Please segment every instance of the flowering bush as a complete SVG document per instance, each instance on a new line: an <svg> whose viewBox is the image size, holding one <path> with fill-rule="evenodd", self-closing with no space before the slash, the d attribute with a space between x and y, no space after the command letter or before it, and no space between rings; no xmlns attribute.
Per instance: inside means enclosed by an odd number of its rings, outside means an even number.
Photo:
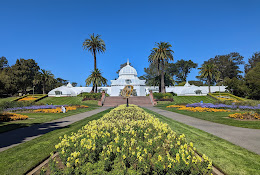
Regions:
<svg viewBox="0 0 260 175"><path fill-rule="evenodd" d="M62 111L61 107L58 107L54 109L41 109L33 110L33 112L38 113L36 112L49 113L62 113ZM65 107L66 109L66 111L75 110L78 108L88 108L88 106L82 105L80 106L69 106Z"/></svg>
<svg viewBox="0 0 260 175"><path fill-rule="evenodd" d="M205 108L207 107L187 107L183 105L169 105L171 106L167 106L167 108L178 108L178 110L183 110L195 112L228 112L227 110L223 109Z"/></svg>
<svg viewBox="0 0 260 175"><path fill-rule="evenodd" d="M25 110L29 110L44 109L54 109L61 106L62 105L40 105L38 106L26 106L22 107L8 108L4 110L6 111L10 111Z"/></svg>
<svg viewBox="0 0 260 175"><path fill-rule="evenodd" d="M28 119L28 116L19 114L9 113L4 113L0 114L0 121L10 121L19 120L23 120Z"/></svg>
<svg viewBox="0 0 260 175"><path fill-rule="evenodd" d="M35 100L39 97L35 97L27 96L29 97L25 97L18 100L19 101L30 101Z"/></svg>
<svg viewBox="0 0 260 175"><path fill-rule="evenodd" d="M260 121L260 115L258 113L246 112L244 113L238 113L230 114L229 116L230 118L243 119L259 119Z"/></svg>
<svg viewBox="0 0 260 175"><path fill-rule="evenodd" d="M212 171L212 163L204 154L202 160L199 156L195 155L193 143L187 143L184 134L178 136L175 132L171 130L169 126L153 116L149 114L142 109L134 105L127 106L121 105L108 113L98 120L91 121L76 133L73 133L60 138L61 142L55 146L66 168L62 170L56 169L58 174L62 172L62 174L107 174L108 172L112 174L210 174Z"/></svg>
<svg viewBox="0 0 260 175"><path fill-rule="evenodd" d="M236 109L251 110L255 110L260 109L260 104L257 106L250 106L234 105L236 104L232 105L220 104L204 103L192 103L194 104L189 104L185 106L188 107L196 107L211 108L225 108Z"/></svg>

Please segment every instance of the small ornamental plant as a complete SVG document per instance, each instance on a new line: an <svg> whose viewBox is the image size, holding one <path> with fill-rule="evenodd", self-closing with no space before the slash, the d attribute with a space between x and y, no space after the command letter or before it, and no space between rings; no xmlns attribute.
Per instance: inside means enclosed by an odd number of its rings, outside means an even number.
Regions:
<svg viewBox="0 0 260 175"><path fill-rule="evenodd" d="M62 111L61 107L57 107L53 109L41 109L33 110L34 113L40 113L38 112L47 113L62 113ZM82 105L80 106L68 106L64 107L66 108L66 111L76 110L78 108L88 108L88 106Z"/></svg>
<svg viewBox="0 0 260 175"><path fill-rule="evenodd" d="M178 110L183 110L195 112L228 112L228 110L222 109L207 108L205 107L187 107L183 105L172 105L165 107L168 108L178 108Z"/></svg>
<svg viewBox="0 0 260 175"><path fill-rule="evenodd" d="M8 121L23 120L28 119L28 116L19 114L11 113L3 112L5 113L0 113L0 121Z"/></svg>
<svg viewBox="0 0 260 175"><path fill-rule="evenodd" d="M260 120L260 115L258 113L252 112L247 112L243 113L238 113L230 114L229 117L232 118L244 120Z"/></svg>
<svg viewBox="0 0 260 175"><path fill-rule="evenodd" d="M65 167L64 169L54 168L53 174L211 174L212 170L212 163L207 156L200 157L195 154L195 148L192 142L188 143L187 142L184 134L178 135L165 123L162 122L157 118L134 105L129 105L129 108L125 105L121 105L108 113L98 120L91 121L76 133L60 137L60 142L55 146Z"/></svg>
<svg viewBox="0 0 260 175"><path fill-rule="evenodd" d="M18 100L19 101L30 101L38 99L38 97L34 97L28 96L30 97L25 97Z"/></svg>

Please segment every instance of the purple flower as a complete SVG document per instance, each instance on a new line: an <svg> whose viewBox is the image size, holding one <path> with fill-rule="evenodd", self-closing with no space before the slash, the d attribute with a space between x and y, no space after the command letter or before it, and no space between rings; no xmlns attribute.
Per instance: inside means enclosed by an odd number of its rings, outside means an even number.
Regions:
<svg viewBox="0 0 260 175"><path fill-rule="evenodd" d="M44 109L54 109L58 107L60 107L63 105L41 105L37 106L28 106L22 107L8 108L3 111L10 111L25 110L29 110ZM66 106L68 105L64 105L62 106Z"/></svg>
<svg viewBox="0 0 260 175"><path fill-rule="evenodd" d="M260 105L256 106L238 106L234 104L230 105L223 104L219 104L205 103L201 104L203 103L195 103L191 104L187 104L186 107L195 107L210 108L226 108L235 109L239 108L237 109L241 109L248 110L246 109L253 110L260 109Z"/></svg>

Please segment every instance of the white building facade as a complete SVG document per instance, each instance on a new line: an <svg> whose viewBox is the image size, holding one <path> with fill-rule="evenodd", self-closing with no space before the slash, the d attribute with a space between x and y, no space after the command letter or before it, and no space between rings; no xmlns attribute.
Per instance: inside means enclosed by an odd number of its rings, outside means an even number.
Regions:
<svg viewBox="0 0 260 175"><path fill-rule="evenodd" d="M98 87L98 91L100 92L104 91L111 96L120 96L123 89L126 85L131 85L134 87L133 94L135 96L145 96L150 93L150 89L154 92L158 92L160 87L156 86L146 86L145 84L145 80L141 80L137 77L137 73L136 69L129 65L129 63L127 60L127 65L120 70L118 79L115 80L111 80L111 86L109 87ZM187 81L184 86L174 86L166 87L166 92L172 92L178 95L179 96L189 96L206 95L209 93L208 86L200 86L190 85ZM91 92L92 88L93 87L73 87L69 82L66 86L62 86L54 89L49 92L47 96L53 97L57 97L76 96L84 92ZM213 92L219 91L221 92L225 92L226 88L226 86L211 86L210 88L212 93Z"/></svg>

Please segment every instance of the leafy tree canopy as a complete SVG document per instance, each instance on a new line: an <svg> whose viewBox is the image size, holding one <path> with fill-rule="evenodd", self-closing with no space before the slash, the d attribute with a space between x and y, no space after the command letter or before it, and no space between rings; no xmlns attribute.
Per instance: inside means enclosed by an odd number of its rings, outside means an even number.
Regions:
<svg viewBox="0 0 260 175"><path fill-rule="evenodd" d="M18 88L24 92L26 92L26 89L33 86L33 83L32 83L35 78L36 75L40 68L36 62L32 59L27 59L29 60L24 59L20 58L22 59L17 59L16 63L11 67L11 75L10 77L12 78L13 82Z"/></svg>
<svg viewBox="0 0 260 175"><path fill-rule="evenodd" d="M257 63L255 67L250 70L246 75L245 78L246 83L249 89L249 97L252 99L260 100L260 63Z"/></svg>
<svg viewBox="0 0 260 175"><path fill-rule="evenodd" d="M0 56L0 70L2 70L7 67L8 67L8 59L7 61L6 57L2 56L1 58Z"/></svg>
<svg viewBox="0 0 260 175"><path fill-rule="evenodd" d="M71 83L73 87L76 87L77 85L77 83L75 82L73 82Z"/></svg>
<svg viewBox="0 0 260 175"><path fill-rule="evenodd" d="M199 64L192 62L194 61L188 60L190 61L186 61L182 59L180 60L179 60L175 63L169 63L168 71L171 76L176 76L178 81L182 82L186 82L187 77L191 70L192 69L197 67L198 65Z"/></svg>
<svg viewBox="0 0 260 175"><path fill-rule="evenodd" d="M250 57L248 63L249 61L249 63L245 65L245 73L247 73L258 64L256 63L259 63L260 61L260 52L257 52L253 54L251 58Z"/></svg>
<svg viewBox="0 0 260 175"><path fill-rule="evenodd" d="M244 57L240 55L240 54L236 52L232 52L232 53L225 55L218 55L213 58L211 58L207 61L203 62L207 64L207 63L216 65L216 67L219 72L219 78L223 80L227 77L231 79L235 77L236 78L241 78L243 77L239 74L243 72L239 70L239 65L244 64L243 59Z"/></svg>

